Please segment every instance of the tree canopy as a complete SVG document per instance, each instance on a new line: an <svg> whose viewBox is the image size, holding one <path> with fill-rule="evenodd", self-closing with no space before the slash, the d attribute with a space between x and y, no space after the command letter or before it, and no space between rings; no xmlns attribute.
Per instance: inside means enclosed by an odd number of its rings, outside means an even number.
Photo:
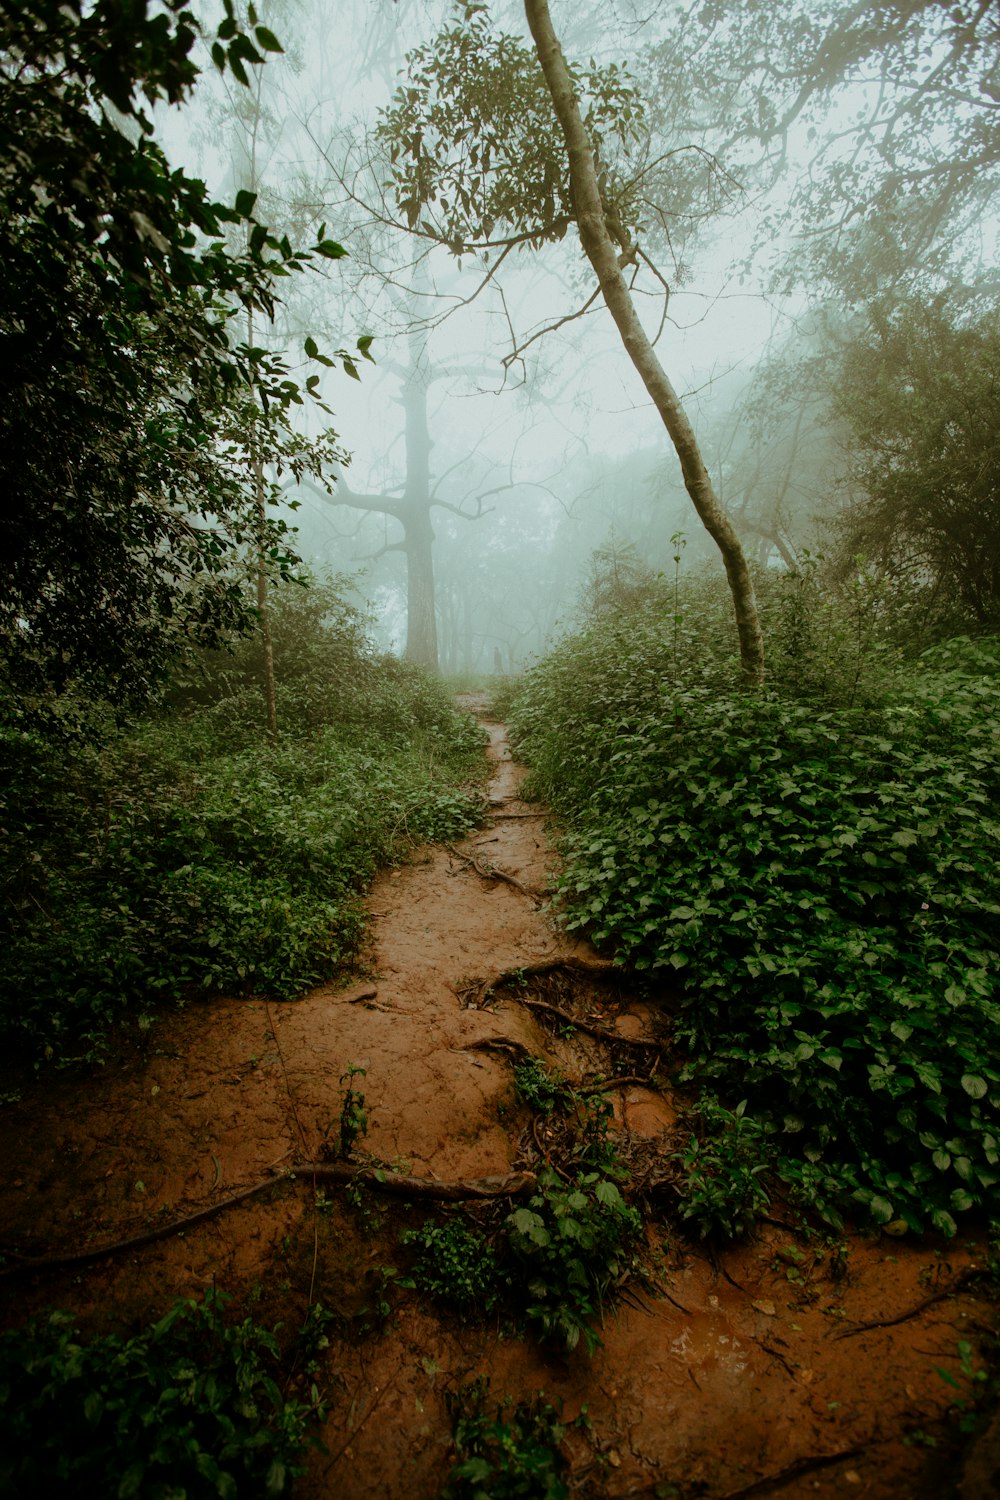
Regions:
<svg viewBox="0 0 1000 1500"><path fill-rule="evenodd" d="M57 4L54 0L0 0L0 334L4 347L0 450L7 504L0 526L0 672L21 696L74 683L118 701L142 696L184 640L212 641L254 619L239 567L247 547L266 555L279 571L292 565L282 522L259 524L248 498L247 474L254 457L319 473L330 439L312 450L292 432L288 410L304 398L284 361L238 340L232 316L240 306L273 313L276 280L318 257L336 258L345 252L323 232L305 255L255 221L253 194L240 193L232 206L212 201L203 182L171 167L152 135L151 105L185 101L199 72L192 55L201 28L181 0ZM250 8L250 32L239 25L232 0L226 0L212 56L240 79L280 45Z"/></svg>
<svg viewBox="0 0 1000 1500"><path fill-rule="evenodd" d="M780 177L791 162L806 166L792 191L791 213L801 226L806 254L796 258L808 281L822 275L839 288L852 288L863 297L898 282L902 275L942 268L962 255L964 237L994 202L1000 176L1000 15L991 0L900 0L887 4L861 0L802 0L776 8L765 0L701 0L686 11L666 42L653 49L647 64L650 82L681 116L749 183ZM782 199L767 234L786 223L790 205Z"/></svg>
<svg viewBox="0 0 1000 1500"><path fill-rule="evenodd" d="M958 628L996 629L1000 622L1000 462L995 437L1000 424L1000 337L995 316L955 311L943 299L927 307L922 303L872 304L865 327L842 354L836 406L851 433L851 478L856 496L837 526L844 562L860 554L919 597L936 618Z"/></svg>

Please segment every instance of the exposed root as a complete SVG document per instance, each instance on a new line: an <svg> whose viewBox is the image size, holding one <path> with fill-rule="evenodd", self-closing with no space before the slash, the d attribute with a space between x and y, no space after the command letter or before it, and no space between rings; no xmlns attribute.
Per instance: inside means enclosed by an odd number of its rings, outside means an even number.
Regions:
<svg viewBox="0 0 1000 1500"><path fill-rule="evenodd" d="M509 819L540 819L550 816L548 812L541 811L539 812L492 812L486 815L492 821L506 821Z"/></svg>
<svg viewBox="0 0 1000 1500"><path fill-rule="evenodd" d="M459 1051L479 1050L484 1051L496 1051L502 1053L519 1061L529 1059L534 1055L528 1047L516 1040L505 1038L486 1038L452 1050Z"/></svg>
<svg viewBox="0 0 1000 1500"><path fill-rule="evenodd" d="M538 894L527 887L508 872L477 855L462 855L450 845L446 845L447 850L450 855L461 862L463 868L471 866L482 879L493 881L500 881L510 886L531 901L538 910L544 901Z"/></svg>
<svg viewBox="0 0 1000 1500"><path fill-rule="evenodd" d="M384 1167L346 1162L330 1163L305 1162L288 1171L278 1172L190 1215L160 1225L146 1232L90 1250L28 1259L0 1269L0 1279L50 1270L71 1269L134 1251L188 1230L253 1197L264 1193L285 1181L306 1180L310 1182L361 1183L374 1191L396 1196L451 1202L498 1199L526 1196L535 1190L537 1180L533 1173L523 1172L476 1179L443 1180L394 1174Z"/></svg>
<svg viewBox="0 0 1000 1500"><path fill-rule="evenodd" d="M926 1309L950 1297L984 1274L981 1268L974 1266L969 1266L956 1277L948 1287L928 1297L909 1310L893 1318L863 1323L849 1329L839 1331L833 1336L838 1340L857 1336L870 1331L897 1326L918 1316Z"/></svg>
<svg viewBox="0 0 1000 1500"><path fill-rule="evenodd" d="M520 1005L548 1013L556 1017L566 1025L613 1045L634 1048L649 1048L657 1045L655 1038L631 1039L623 1037L617 1033L583 1020L560 1008L544 1001L530 1000L515 996L510 996Z"/></svg>
<svg viewBox="0 0 1000 1500"><path fill-rule="evenodd" d="M640 1086L655 1090L655 1067L649 1075L632 1074L606 1078L587 1084L580 1085L576 1090L577 1093L588 1095L594 1093L611 1091L628 1086Z"/></svg>
<svg viewBox="0 0 1000 1500"><path fill-rule="evenodd" d="M764 1476L741 1488L727 1492L720 1500L743 1500L743 1498L780 1485L791 1479L818 1469L832 1465L857 1456L865 1450L860 1447L852 1447L839 1450L832 1453L799 1459L772 1474Z"/></svg>
<svg viewBox="0 0 1000 1500"><path fill-rule="evenodd" d="M492 991L519 983L526 978L543 976L561 971L604 978L621 973L610 961L589 960L570 955L562 957L540 959L475 982L457 993L467 1008L481 1008L483 999Z"/></svg>
<svg viewBox="0 0 1000 1500"><path fill-rule="evenodd" d="M309 1164L294 1170L303 1175L308 1174L311 1180L345 1183L362 1182L373 1190L394 1196L426 1198L436 1201L455 1202L528 1196L535 1190L537 1183L534 1173L523 1172L473 1179L444 1180L395 1174L382 1167L356 1165L346 1162Z"/></svg>

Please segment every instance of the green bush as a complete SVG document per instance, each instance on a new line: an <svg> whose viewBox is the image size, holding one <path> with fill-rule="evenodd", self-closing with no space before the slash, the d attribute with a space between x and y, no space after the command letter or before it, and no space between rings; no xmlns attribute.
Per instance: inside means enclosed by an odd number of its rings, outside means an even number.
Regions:
<svg viewBox="0 0 1000 1500"><path fill-rule="evenodd" d="M18 729L10 716L0 727L0 868L6 925L0 963L0 1032L36 1057L93 1058L114 1020L193 993L264 991L280 999L300 993L355 957L364 928L360 897L379 866L398 859L413 840L455 838L480 817L481 733L472 720L455 712L440 685L402 665L371 654L350 612L314 640L306 603L297 600L305 665L295 654L292 633L277 658L299 702L299 718L285 716L280 742L271 745L261 735L259 697L212 658L195 689L183 687L157 717L95 745Z"/></svg>
<svg viewBox="0 0 1000 1500"><path fill-rule="evenodd" d="M486 1239L455 1218L443 1224L427 1223L418 1229L405 1232L400 1241L404 1245L418 1250L407 1284L464 1313L469 1311L488 1312L496 1305L499 1291L499 1272L496 1254Z"/></svg>
<svg viewBox="0 0 1000 1500"><path fill-rule="evenodd" d="M588 1422L584 1413L572 1424L563 1424L554 1408L540 1394L531 1401L515 1405L508 1400L490 1413L486 1406L487 1384L482 1378L449 1397L457 1458L449 1473L443 1493L445 1500L565 1500L569 1492L564 1479L568 1466L559 1446L570 1426L586 1429Z"/></svg>
<svg viewBox="0 0 1000 1500"><path fill-rule="evenodd" d="M568 1184L550 1167L543 1167L538 1175L538 1189L525 1206L515 1209L505 1221L505 1235L513 1283L528 1323L536 1325L543 1336L572 1351L582 1335L590 1353L601 1343L592 1323L599 1319L604 1300L627 1266L626 1247L642 1229L639 1213L625 1204L617 1184L599 1172L580 1172Z"/></svg>
<svg viewBox="0 0 1000 1500"><path fill-rule="evenodd" d="M248 1319L232 1327L224 1323L222 1295L209 1291L203 1303L179 1302L159 1321L128 1340L111 1335L81 1342L69 1314L53 1312L0 1337L0 1491L8 1495L111 1496L163 1500L286 1495L301 1467L311 1409L282 1396L273 1374L279 1350L272 1335Z"/></svg>
<svg viewBox="0 0 1000 1500"><path fill-rule="evenodd" d="M519 743L531 764L534 783L570 820L559 887L566 920L640 970L666 971L681 985L676 1034L689 1053L686 1074L748 1104L748 1111L775 1128L781 1171L803 1192L822 1181L826 1208L830 1179L881 1222L897 1218L954 1232L956 1214L980 1204L996 1213L1000 1196L1000 1013L996 985L1000 950L1000 785L995 749L1000 733L1000 676L996 646L951 646L884 677L881 703L868 680L849 694L833 683L828 705L816 701L814 676L802 701L786 688L754 697L724 692L713 678L717 656L711 648L701 669L675 674L661 617L591 630L529 675L516 715Z"/></svg>

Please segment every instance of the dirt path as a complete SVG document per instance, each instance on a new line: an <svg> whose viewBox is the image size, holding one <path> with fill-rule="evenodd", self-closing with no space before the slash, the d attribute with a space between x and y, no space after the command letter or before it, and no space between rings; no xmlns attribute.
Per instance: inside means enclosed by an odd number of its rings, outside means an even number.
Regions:
<svg viewBox="0 0 1000 1500"><path fill-rule="evenodd" d="M299 1492L310 1500L433 1500L451 1456L445 1392L477 1374L489 1375L496 1398L544 1391L572 1417L587 1405L594 1443L576 1445L574 1482L607 1496L782 1496L938 1497L952 1492L962 1473L944 1368L961 1381L958 1341L978 1347L992 1310L959 1283L984 1246L856 1237L836 1242L800 1236L776 1218L720 1263L658 1224L648 1226L649 1273L662 1292L627 1298L605 1324L597 1353L556 1360L496 1328L467 1327L393 1285L393 1252L401 1224L422 1222L421 1207L390 1207L376 1194L323 1187L278 1177L274 1188L188 1231L89 1267L10 1276L1 1282L6 1323L45 1303L71 1307L93 1326L147 1319L178 1295L196 1295L212 1283L256 1299L260 1319L298 1323L307 1300L318 1298L340 1317L331 1338L325 1456L317 1457ZM453 850L430 848L374 885L371 981L318 989L294 1004L226 1000L192 1008L157 1027L146 1055L124 1057L90 1082L57 1081L0 1112L0 1210L4 1248L28 1256L92 1249L193 1212L294 1163L316 1159L339 1130L342 1077L353 1064L369 1124L360 1147L414 1175L450 1180L504 1174L515 1168L526 1117L513 1098L510 1060L525 1050L581 1077L602 1044L583 1032L562 1037L507 990L483 1008L483 981L507 971L596 956L559 936L538 904L552 856L540 810L517 800L522 772L510 762L503 726L487 722L493 764L488 825ZM668 1047L669 995L635 1000L599 972L566 980L574 1012L593 1029L651 1043L646 1059ZM625 1142L674 1143L676 1107L653 1090L632 1083L615 1092ZM962 1480L962 1500L996 1495L987 1442Z"/></svg>

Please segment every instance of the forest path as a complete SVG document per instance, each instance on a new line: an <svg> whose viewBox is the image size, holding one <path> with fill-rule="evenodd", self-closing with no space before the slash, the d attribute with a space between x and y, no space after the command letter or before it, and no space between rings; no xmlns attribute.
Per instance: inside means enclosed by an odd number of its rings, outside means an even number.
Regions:
<svg viewBox="0 0 1000 1500"><path fill-rule="evenodd" d="M960 1377L957 1342L982 1337L985 1307L959 1286L976 1248L869 1237L807 1238L780 1222L780 1208L749 1243L715 1259L660 1223L647 1226L647 1260L655 1290L628 1297L607 1317L596 1354L557 1358L496 1328L466 1325L392 1283L400 1225L423 1222L424 1206L390 1208L377 1196L320 1188L319 1205L306 1171L180 1235L90 1266L0 1280L9 1323L37 1305L71 1306L90 1327L154 1317L176 1296L198 1294L213 1283L241 1295L253 1289L261 1321L297 1326L311 1298L338 1312L342 1321L331 1329L324 1455L316 1455L296 1493L311 1500L434 1500L448 1467L451 1427L444 1395L478 1374L489 1377L494 1400L544 1392L573 1419L586 1404L595 1441L571 1449L580 1492L611 1497L857 1495L882 1499L949 1495L958 1474L946 1411L955 1394L935 1367ZM279 1170L316 1159L339 1135L343 1077L353 1065L368 1124L357 1148L416 1176L450 1180L503 1174L531 1162L525 1110L513 1099L511 1059L528 1051L576 1079L600 1069L603 1043L550 1028L521 1001L550 988L483 994L483 983L505 972L568 963L556 1001L595 1028L668 1054L669 993L634 998L585 945L565 940L538 906L553 856L541 810L520 800L521 769L511 762L504 727L487 719L482 700L464 700L485 719L492 767L488 824L450 849L431 845L374 883L368 981L318 988L294 1004L217 999L160 1022L145 1055L127 1055L90 1080L61 1079L0 1112L0 1207L4 1244L27 1255L90 1249L187 1215ZM614 1091L616 1119L628 1149L665 1153L679 1145L675 1104L652 1089L630 1083ZM997 1493L969 1469L961 1500Z"/></svg>

